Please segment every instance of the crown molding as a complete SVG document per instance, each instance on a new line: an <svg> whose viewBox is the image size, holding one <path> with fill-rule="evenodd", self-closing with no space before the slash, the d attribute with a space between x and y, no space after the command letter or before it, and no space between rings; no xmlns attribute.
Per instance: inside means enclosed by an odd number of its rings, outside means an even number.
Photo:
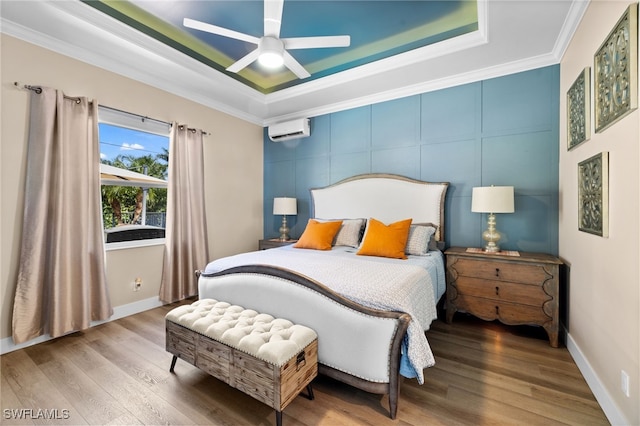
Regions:
<svg viewBox="0 0 640 426"><path fill-rule="evenodd" d="M491 36L497 41L494 30L513 17L507 13L522 13L536 6L536 11L544 11L540 3L510 2L505 13L505 3L482 0L478 3L478 31L461 36L266 95L251 88L79 1L3 2L0 31L42 47L141 82L249 122L263 126L295 118L316 116L436 90L559 63L588 5L585 0L574 0L567 4L568 11L551 47L544 52L528 56L517 51L524 58L509 60L511 53L495 55L502 63L494 63L484 58L493 53Z"/></svg>
<svg viewBox="0 0 640 426"><path fill-rule="evenodd" d="M571 6L561 30L557 38L553 49L553 53L559 63L560 62L566 50L588 7L590 0L584 0L580 1L572 1Z"/></svg>

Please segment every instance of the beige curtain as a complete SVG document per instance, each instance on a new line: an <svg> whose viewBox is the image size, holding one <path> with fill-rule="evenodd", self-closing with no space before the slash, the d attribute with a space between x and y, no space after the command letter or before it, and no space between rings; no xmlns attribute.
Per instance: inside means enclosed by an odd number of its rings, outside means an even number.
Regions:
<svg viewBox="0 0 640 426"><path fill-rule="evenodd" d="M209 260L207 230L205 209L204 190L203 135L201 130L192 129L173 123L171 134L169 153L169 182L167 200L167 221L165 235L165 248L162 281L160 291L160 301L172 302L196 295L198 290L195 270L204 268Z"/></svg>
<svg viewBox="0 0 640 426"><path fill-rule="evenodd" d="M104 320L113 314L106 285L101 204L97 115L98 105L84 98L69 98L56 89L42 88L41 94L31 91L25 196L19 270L14 304L12 325L14 343L21 343L44 334L54 337L89 327L91 320Z"/></svg>

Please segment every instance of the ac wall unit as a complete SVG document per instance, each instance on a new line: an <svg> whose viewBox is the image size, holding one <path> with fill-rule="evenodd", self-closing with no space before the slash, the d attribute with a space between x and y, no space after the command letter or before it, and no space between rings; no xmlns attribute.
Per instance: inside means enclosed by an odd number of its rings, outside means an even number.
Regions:
<svg viewBox="0 0 640 426"><path fill-rule="evenodd" d="M302 119L298 119L286 122L278 123L269 126L268 131L270 140L277 142L298 138L306 137L310 136L310 125L308 117Z"/></svg>

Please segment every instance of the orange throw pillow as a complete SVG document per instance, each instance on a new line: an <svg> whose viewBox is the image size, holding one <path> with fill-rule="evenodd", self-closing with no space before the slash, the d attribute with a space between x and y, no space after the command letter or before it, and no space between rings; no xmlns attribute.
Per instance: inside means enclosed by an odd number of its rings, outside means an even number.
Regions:
<svg viewBox="0 0 640 426"><path fill-rule="evenodd" d="M407 219L386 225L376 219L370 218L368 226L362 244L357 254L362 255L385 257L403 259L407 259L405 253L405 249L412 219Z"/></svg>
<svg viewBox="0 0 640 426"><path fill-rule="evenodd" d="M330 250L332 247L332 243L335 236L340 229L343 221L319 222L313 219L310 219L300 239L292 246L296 248L301 248L321 250Z"/></svg>

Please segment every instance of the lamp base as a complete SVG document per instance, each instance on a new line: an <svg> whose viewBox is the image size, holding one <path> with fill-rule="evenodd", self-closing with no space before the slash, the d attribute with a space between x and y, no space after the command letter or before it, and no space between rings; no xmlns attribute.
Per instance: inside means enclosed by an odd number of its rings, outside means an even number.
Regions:
<svg viewBox="0 0 640 426"><path fill-rule="evenodd" d="M492 253L497 253L501 251L501 250L494 242L494 245L491 244L491 243L487 243L483 249L485 252Z"/></svg>
<svg viewBox="0 0 640 426"><path fill-rule="evenodd" d="M483 232L482 236L486 243L484 250L485 252L494 253L500 252L500 249L498 243L501 238L500 233L496 229L496 218L494 213L490 213L488 217L488 228Z"/></svg>
<svg viewBox="0 0 640 426"><path fill-rule="evenodd" d="M289 233L289 229L287 225L287 222L286 215L283 215L282 224L280 228L279 229L280 234L279 241L288 241L290 238L288 234Z"/></svg>

